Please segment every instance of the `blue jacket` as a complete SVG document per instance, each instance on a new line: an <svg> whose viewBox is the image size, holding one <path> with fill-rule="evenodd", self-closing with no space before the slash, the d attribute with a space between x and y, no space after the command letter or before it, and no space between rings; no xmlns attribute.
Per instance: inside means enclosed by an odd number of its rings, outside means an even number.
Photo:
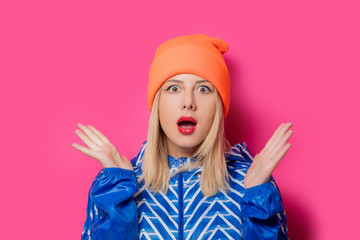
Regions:
<svg viewBox="0 0 360 240"><path fill-rule="evenodd" d="M280 192L272 176L267 183L246 189L244 188L243 179L253 160L245 142L234 145L226 155L226 160L230 177L229 182L230 188L227 193L220 192L209 198L203 196L199 183L202 167L173 175L174 171L184 164L194 161L194 158L175 158L169 155L170 178L169 189L167 195L161 191L156 194L144 186L144 181L140 178L142 174L141 163L146 144L144 140L140 151L131 161L135 171L118 168L103 168L95 178L89 191L87 210L87 216L81 237L82 240L157 239L288 239L287 223Z"/></svg>

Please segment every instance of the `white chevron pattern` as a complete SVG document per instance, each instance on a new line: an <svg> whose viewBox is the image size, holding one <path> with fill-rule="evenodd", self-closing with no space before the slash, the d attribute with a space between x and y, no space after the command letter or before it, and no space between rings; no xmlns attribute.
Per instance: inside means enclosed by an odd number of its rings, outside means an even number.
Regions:
<svg viewBox="0 0 360 240"><path fill-rule="evenodd" d="M226 194L221 192L209 198L203 196L200 186L200 176L202 167L186 172L182 172L183 180L183 227L184 239L237 239L242 238L241 223L241 211L239 202L243 195L244 186L242 181L249 166L252 160L251 153L245 153L246 160L244 154L245 149L243 145L238 144L233 147L228 159L228 170L230 174L230 188ZM179 194L178 175L171 175L172 180L167 195L161 191L157 195L149 190L144 188L144 183L140 178L142 173L141 169L142 163L142 159L146 143L145 141L137 158L132 160L135 172L139 181L139 190L134 196L139 212L139 223L140 239L178 239L179 223ZM180 166L176 158L169 159L170 169L171 174ZM188 162L193 159L189 159L182 158L183 162Z"/></svg>

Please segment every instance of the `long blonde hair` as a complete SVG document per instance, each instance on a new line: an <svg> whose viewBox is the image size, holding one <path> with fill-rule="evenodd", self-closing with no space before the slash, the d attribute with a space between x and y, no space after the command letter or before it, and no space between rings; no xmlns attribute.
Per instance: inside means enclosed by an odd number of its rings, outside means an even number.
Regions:
<svg viewBox="0 0 360 240"><path fill-rule="evenodd" d="M193 169L202 166L200 184L203 195L210 198L219 191L226 192L228 187L229 174L227 168L225 154L227 150L232 147L225 137L223 109L221 98L216 89L214 90L216 101L213 123L207 136L193 155L197 160L180 168L173 174L180 172ZM159 101L161 93L161 87L155 96L151 112L149 124L147 140L143 160L142 177L145 181L145 186L157 192L162 191L167 194L169 184L170 175L168 161L168 152L166 140L166 136L160 125L159 116Z"/></svg>

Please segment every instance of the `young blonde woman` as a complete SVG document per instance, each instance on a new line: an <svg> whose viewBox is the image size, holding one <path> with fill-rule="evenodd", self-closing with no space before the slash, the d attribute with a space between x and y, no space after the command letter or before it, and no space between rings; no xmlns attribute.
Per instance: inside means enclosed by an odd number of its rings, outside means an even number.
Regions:
<svg viewBox="0 0 360 240"><path fill-rule="evenodd" d="M89 148L73 143L74 147L85 154L98 160L103 167L92 183L88 196L87 215L81 238L94 240L139 239L288 239L286 218L279 190L271 174L291 146L288 142L293 132L290 128L293 123L284 123L280 125L262 151L253 158L245 142L231 146L224 136L224 119L229 111L230 93L230 78L227 66L222 55L229 49L227 43L220 39L201 34L176 37L161 44L156 51L149 73L148 96L148 106L151 111L147 139L142 145L137 155L129 161L125 156L121 156L114 145L93 126L78 124L79 130L74 131Z"/></svg>

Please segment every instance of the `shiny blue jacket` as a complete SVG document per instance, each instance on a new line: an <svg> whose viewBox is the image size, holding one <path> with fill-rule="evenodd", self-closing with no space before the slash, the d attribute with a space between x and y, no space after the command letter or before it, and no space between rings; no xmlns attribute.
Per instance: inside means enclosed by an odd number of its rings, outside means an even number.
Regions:
<svg viewBox="0 0 360 240"><path fill-rule="evenodd" d="M131 161L135 171L118 168L103 168L94 179L88 195L87 216L81 237L82 240L157 239L288 239L287 223L280 192L272 176L268 182L245 190L243 182L244 177L253 160L245 142L232 146L231 150L226 153L226 161L230 177L229 181L230 189L225 193L221 191L211 197L203 197L200 186L200 178L202 167L174 175L174 171L182 165L196 160L192 158L175 158L169 155L170 179L168 194L161 192L156 194L144 186L144 181L141 177L142 159L146 144L144 140L140 151Z"/></svg>

